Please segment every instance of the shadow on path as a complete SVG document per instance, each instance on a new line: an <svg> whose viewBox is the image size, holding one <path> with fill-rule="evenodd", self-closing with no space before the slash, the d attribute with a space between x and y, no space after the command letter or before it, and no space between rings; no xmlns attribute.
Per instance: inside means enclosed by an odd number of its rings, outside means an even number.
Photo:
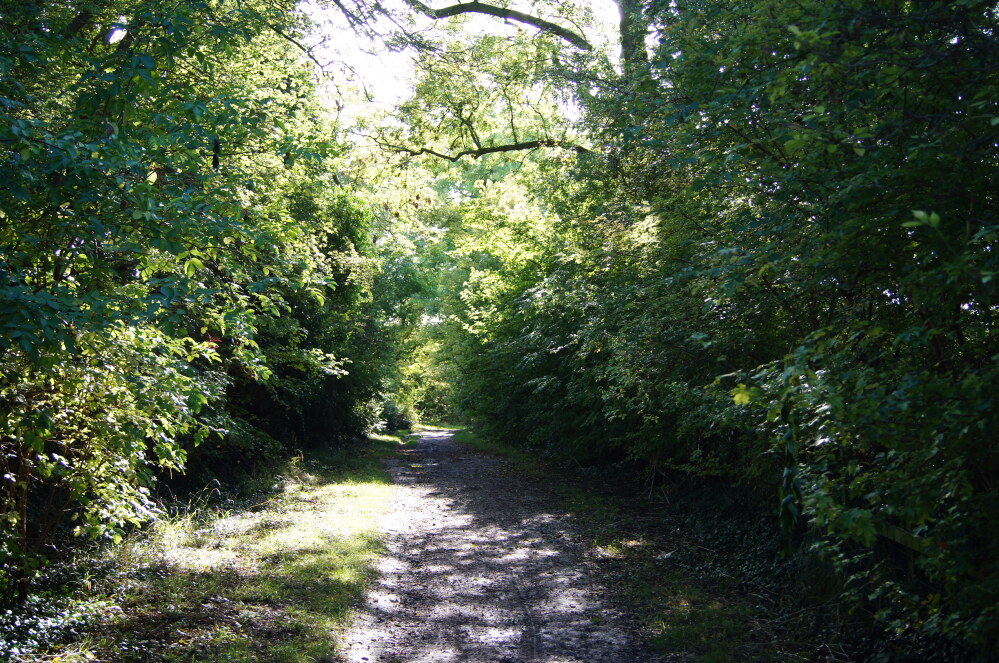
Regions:
<svg viewBox="0 0 999 663"><path fill-rule="evenodd" d="M598 663L633 663L673 660L643 649L628 618L610 606L576 538L569 516L552 509L555 502L538 486L513 473L503 460L479 454L454 442L447 431L424 432L418 445L404 461L393 461L390 469L400 489L391 513L382 524L389 538L389 554L380 564L381 575L348 635L346 659L354 663Z"/></svg>

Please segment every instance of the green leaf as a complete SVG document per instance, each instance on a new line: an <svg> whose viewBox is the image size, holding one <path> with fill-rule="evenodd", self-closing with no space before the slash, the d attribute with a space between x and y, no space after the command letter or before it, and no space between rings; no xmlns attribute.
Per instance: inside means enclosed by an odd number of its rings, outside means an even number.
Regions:
<svg viewBox="0 0 999 663"><path fill-rule="evenodd" d="M758 387L753 386L751 387L743 383L740 383L730 392L736 405L747 405L755 401L759 400L764 396L764 392Z"/></svg>
<svg viewBox="0 0 999 663"><path fill-rule="evenodd" d="M185 261L184 267L185 275L189 277L193 276L197 270L204 268L204 263L198 258L192 257Z"/></svg>

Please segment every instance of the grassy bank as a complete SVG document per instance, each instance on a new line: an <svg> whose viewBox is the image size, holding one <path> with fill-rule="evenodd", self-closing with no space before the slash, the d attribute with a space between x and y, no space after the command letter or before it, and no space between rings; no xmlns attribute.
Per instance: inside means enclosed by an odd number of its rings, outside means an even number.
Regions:
<svg viewBox="0 0 999 663"><path fill-rule="evenodd" d="M256 490L228 495L214 494L179 509L180 515L161 518L145 531L137 532L118 545L81 556L50 573L49 587L20 615L7 615L0 636L11 660L20 663L47 661L70 663L86 661L157 662L298 663L335 660L339 635L347 623L352 605L362 596L374 576L373 562L383 549L376 521L390 506L393 488L378 459L398 452L405 439L385 434L349 450L313 454L290 460L275 472L254 478Z"/></svg>

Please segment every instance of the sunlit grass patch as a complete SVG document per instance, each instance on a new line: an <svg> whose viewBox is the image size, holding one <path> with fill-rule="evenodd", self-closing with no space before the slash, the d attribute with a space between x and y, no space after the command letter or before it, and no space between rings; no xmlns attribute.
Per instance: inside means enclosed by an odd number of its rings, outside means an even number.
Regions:
<svg viewBox="0 0 999 663"><path fill-rule="evenodd" d="M432 423L423 423L415 424L413 428L417 431L456 431L461 430L464 426L446 422L434 422Z"/></svg>
<svg viewBox="0 0 999 663"><path fill-rule="evenodd" d="M66 663L81 661L161 662L298 663L335 660L339 635L347 624L352 609L375 576L374 564L384 547L377 526L379 517L389 509L394 489L378 458L397 452L401 442L373 440L362 453L315 455L290 461L268 484L268 491L227 510L205 508L180 516L166 517L112 549L102 563L113 570L93 582L90 593L102 595L113 607L98 621L58 648L45 647L14 660L25 661L60 660Z"/></svg>
<svg viewBox="0 0 999 663"><path fill-rule="evenodd" d="M412 448L416 446L418 438L418 434L406 429L396 431L373 434L369 436L369 440L385 453L391 454L399 452L402 449Z"/></svg>

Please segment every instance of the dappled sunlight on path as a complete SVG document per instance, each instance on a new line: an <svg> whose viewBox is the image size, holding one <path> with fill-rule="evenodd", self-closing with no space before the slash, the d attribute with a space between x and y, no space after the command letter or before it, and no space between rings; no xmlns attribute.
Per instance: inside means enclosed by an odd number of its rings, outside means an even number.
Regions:
<svg viewBox="0 0 999 663"><path fill-rule="evenodd" d="M475 453L453 442L449 432L424 432L418 448L404 461L394 461L391 470L400 490L392 511L382 522L389 539L389 554L381 562L381 579L370 594L347 638L347 659L353 663L445 663L450 662L547 663L618 663L667 660L642 649L628 619L610 606L576 540L569 517L556 511L543 491L510 471L504 461Z"/></svg>

